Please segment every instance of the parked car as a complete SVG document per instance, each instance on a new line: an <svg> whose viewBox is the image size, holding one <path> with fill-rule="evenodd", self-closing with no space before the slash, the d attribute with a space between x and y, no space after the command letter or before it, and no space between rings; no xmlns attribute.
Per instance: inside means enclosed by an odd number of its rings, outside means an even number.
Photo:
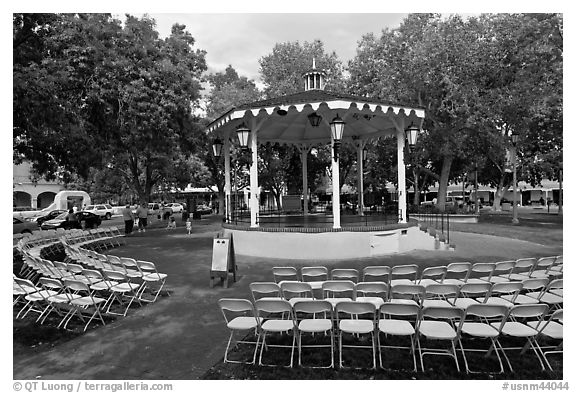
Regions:
<svg viewBox="0 0 576 393"><path fill-rule="evenodd" d="M204 204L200 204L196 206L196 212L200 213L202 215L206 214L210 214L212 213L212 209L208 206Z"/></svg>
<svg viewBox="0 0 576 393"><path fill-rule="evenodd" d="M15 217L13 217L13 232L14 234L19 233L32 233L32 231L37 230L38 230L38 224L32 221Z"/></svg>
<svg viewBox="0 0 576 393"><path fill-rule="evenodd" d="M99 215L86 211L81 211L74 213L77 219L74 226L74 222L67 221L66 218L68 214L67 212L63 213L55 218L51 220L45 221L41 226L42 229L56 229L58 228L71 229L75 227L77 228L86 229L96 228L102 223L102 219Z"/></svg>
<svg viewBox="0 0 576 393"><path fill-rule="evenodd" d="M37 224L39 226L46 221L50 220L55 218L66 211L67 210L56 209L58 210L53 210L49 212L43 213L40 215L33 218L33 219Z"/></svg>
<svg viewBox="0 0 576 393"><path fill-rule="evenodd" d="M100 204L96 205L90 205L86 206L83 210L97 215L109 221L114 213L114 210L112 206L108 204Z"/></svg>
<svg viewBox="0 0 576 393"><path fill-rule="evenodd" d="M180 203L169 203L164 206L171 208L173 213L180 213L184 210L184 206Z"/></svg>
<svg viewBox="0 0 576 393"><path fill-rule="evenodd" d="M148 214L151 215L156 215L160 214L160 204L158 203L148 203Z"/></svg>

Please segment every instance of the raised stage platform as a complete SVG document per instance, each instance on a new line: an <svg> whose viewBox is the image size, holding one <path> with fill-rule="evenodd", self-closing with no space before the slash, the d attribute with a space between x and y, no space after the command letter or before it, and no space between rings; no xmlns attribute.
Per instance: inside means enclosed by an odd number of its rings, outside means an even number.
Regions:
<svg viewBox="0 0 576 393"><path fill-rule="evenodd" d="M224 233L232 235L236 254L241 255L271 258L309 260L326 260L360 258L405 252L415 249L435 250L438 246L436 239L420 229L416 220L411 220L405 224L398 223L380 216L342 216L341 224L342 228L333 229L331 216L321 215L304 216L280 215L270 218L260 218L258 227L251 228L247 222L223 223Z"/></svg>

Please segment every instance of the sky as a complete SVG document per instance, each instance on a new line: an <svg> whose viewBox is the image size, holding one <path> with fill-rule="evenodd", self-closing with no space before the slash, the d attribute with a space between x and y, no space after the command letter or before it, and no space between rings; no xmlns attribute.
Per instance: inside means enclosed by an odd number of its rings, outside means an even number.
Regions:
<svg viewBox="0 0 576 393"><path fill-rule="evenodd" d="M373 13L369 14L315 13L302 14L290 13L209 13L204 14L182 13L151 13L148 15L156 20L158 33L164 37L170 34L171 26L175 23L185 24L187 30L196 40L195 47L207 51L206 57L209 68L208 72L222 72L229 64L241 75L259 82L259 60L271 53L275 44L287 42L311 42L318 38L323 42L327 53L334 51L345 64L355 56L358 42L365 34L373 32L378 36L383 29L398 27L407 13Z"/></svg>

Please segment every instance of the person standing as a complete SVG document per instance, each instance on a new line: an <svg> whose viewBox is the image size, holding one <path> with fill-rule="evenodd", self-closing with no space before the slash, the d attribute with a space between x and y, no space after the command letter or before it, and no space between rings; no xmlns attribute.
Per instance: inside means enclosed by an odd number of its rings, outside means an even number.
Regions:
<svg viewBox="0 0 576 393"><path fill-rule="evenodd" d="M136 214L138 218L138 231L141 232L145 232L146 226L147 226L148 210L147 206L145 203L141 203L137 209Z"/></svg>
<svg viewBox="0 0 576 393"><path fill-rule="evenodd" d="M122 214L125 224L125 235L127 235L131 234L133 229L134 223L134 214L132 213L130 205L126 205L124 209L122 210Z"/></svg>

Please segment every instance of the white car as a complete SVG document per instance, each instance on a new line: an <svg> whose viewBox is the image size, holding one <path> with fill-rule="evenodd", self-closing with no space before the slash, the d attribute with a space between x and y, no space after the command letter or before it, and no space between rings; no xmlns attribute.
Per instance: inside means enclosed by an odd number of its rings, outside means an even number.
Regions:
<svg viewBox="0 0 576 393"><path fill-rule="evenodd" d="M99 204L97 205L90 205L86 206L83 210L92 213L96 214L105 219L110 220L113 214L114 214L114 210L112 206L108 204Z"/></svg>
<svg viewBox="0 0 576 393"><path fill-rule="evenodd" d="M180 213L184 210L184 206L182 204L178 203L169 203L164 206L169 207L171 208L173 213Z"/></svg>

